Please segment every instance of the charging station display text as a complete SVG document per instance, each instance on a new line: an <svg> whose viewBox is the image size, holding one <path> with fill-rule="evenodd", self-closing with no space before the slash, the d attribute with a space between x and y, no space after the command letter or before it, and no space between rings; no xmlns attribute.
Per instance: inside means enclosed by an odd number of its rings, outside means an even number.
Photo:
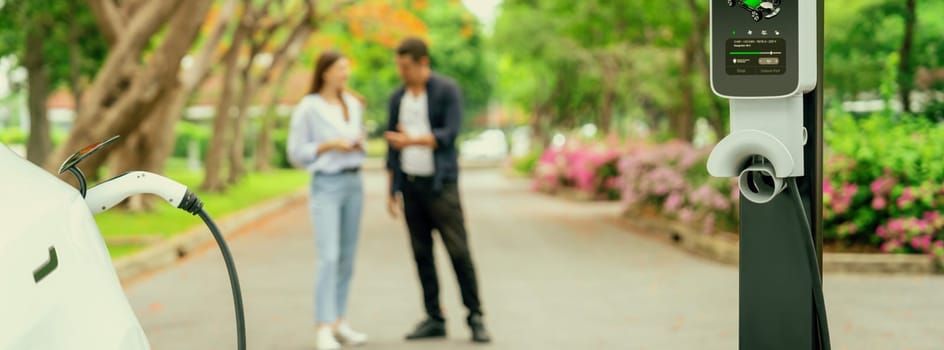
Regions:
<svg viewBox="0 0 944 350"><path fill-rule="evenodd" d="M786 69L786 45L783 39L777 38L766 39L758 38L744 38L742 39L728 39L726 42L726 53L727 57L726 72L731 75L770 74L783 74Z"/></svg>

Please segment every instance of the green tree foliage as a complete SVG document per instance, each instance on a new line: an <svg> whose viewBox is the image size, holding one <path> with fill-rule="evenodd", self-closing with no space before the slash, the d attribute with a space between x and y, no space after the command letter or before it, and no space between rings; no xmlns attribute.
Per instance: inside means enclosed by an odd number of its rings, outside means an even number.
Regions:
<svg viewBox="0 0 944 350"><path fill-rule="evenodd" d="M487 59L485 43L481 33L481 26L477 19L459 2L429 1L426 7L414 7L418 16L423 20L430 29L429 33L431 45L432 66L435 71L455 79L463 90L465 107L468 120L485 109L492 95L492 69Z"/></svg>
<svg viewBox="0 0 944 350"><path fill-rule="evenodd" d="M490 62L487 58L485 45L477 19L458 1L380 0L366 0L351 6L340 16L333 17L330 22L324 24L314 40L299 58L310 68L322 48L336 48L347 54L354 64L350 82L352 89L363 95L368 105L367 114L368 128L378 133L386 120L388 98L400 83L394 64L394 50L399 41L408 36L418 36L427 40L430 46L433 69L456 80L463 90L465 99L466 122L485 109L492 94L493 75Z"/></svg>
<svg viewBox="0 0 944 350"><path fill-rule="evenodd" d="M940 70L944 61L944 15L944 3L939 1L917 0L914 18L910 17L905 0L860 0L840 2L826 2L825 84L828 90L836 99L849 99L863 93L875 96L887 95L888 84L894 84L893 90L901 89L899 81L911 84L916 73L923 69ZM888 73L886 67L891 57L903 58L901 51L907 20L914 20L914 40L907 65L898 69L895 80L887 81ZM914 86L919 90L944 91L944 81L926 86Z"/></svg>
<svg viewBox="0 0 944 350"><path fill-rule="evenodd" d="M706 83L707 76L702 55L707 33L694 29L707 19L707 4L692 1L660 2L595 0L576 2L560 0L539 1L521 0L505 0L492 42L499 56L499 95L506 101L533 111L536 119L533 124L538 128L571 127L592 121L605 130L618 125L628 116L647 121L654 127L691 128L696 117L706 117L717 114ZM517 77L531 76L532 82L523 82Z"/></svg>
<svg viewBox="0 0 944 350"><path fill-rule="evenodd" d="M28 31L39 30L43 33L43 53L49 80L53 88L69 85L74 66L80 79L86 79L94 74L102 63L107 52L107 45L104 39L99 33L93 14L83 0L30 1L0 0L0 57L13 55L19 64L23 64ZM75 48L75 63L70 53Z"/></svg>
<svg viewBox="0 0 944 350"><path fill-rule="evenodd" d="M504 0L491 42L497 56L497 95L503 102L513 104L531 112L533 125L539 128L570 128L591 121L606 128L606 111L612 108L614 126L621 126L620 118L647 120L651 126L677 136L680 114L691 113L690 123L705 117L715 131L725 131L725 103L714 97L707 84L708 76L702 52L706 52L707 29L701 25L707 19L708 1L628 1L590 0L577 2L562 0ZM889 97L899 102L903 91L912 88L929 96L944 90L941 66L944 60L944 15L944 2L929 0L850 0L825 2L825 86L830 101L848 100L864 93L876 98ZM910 51L906 46L905 33L909 20L913 22L914 33ZM895 72L888 72L889 57L900 57ZM913 16L908 3L916 3ZM613 95L612 101L607 100L608 93Z"/></svg>
<svg viewBox="0 0 944 350"><path fill-rule="evenodd" d="M76 0L64 0L55 2L23 1L0 1L0 57L13 56L17 66L25 68L28 75L28 85L14 87L15 89L28 88L27 97L30 114L30 137L27 144L27 159L37 164L42 164L52 150L51 130L47 115L46 101L51 93L63 85L68 85L74 96L81 95L84 80L93 74L105 56L105 46L102 39L94 35L97 29L91 12ZM76 107L80 107L80 99L76 99Z"/></svg>

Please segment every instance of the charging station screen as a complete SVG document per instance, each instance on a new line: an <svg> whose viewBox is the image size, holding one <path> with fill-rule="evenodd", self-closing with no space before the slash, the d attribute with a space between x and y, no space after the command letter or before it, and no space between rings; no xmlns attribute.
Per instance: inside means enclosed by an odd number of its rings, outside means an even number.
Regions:
<svg viewBox="0 0 944 350"><path fill-rule="evenodd" d="M748 39L728 39L726 42L726 73L732 75L773 74L784 74L786 70L786 61L785 57L786 45L784 40L780 38L750 38Z"/></svg>
<svg viewBox="0 0 944 350"><path fill-rule="evenodd" d="M798 2L807 0L711 0L712 29L712 85L719 94L734 97L749 97L780 96L792 93L798 86L797 42L798 36Z"/></svg>

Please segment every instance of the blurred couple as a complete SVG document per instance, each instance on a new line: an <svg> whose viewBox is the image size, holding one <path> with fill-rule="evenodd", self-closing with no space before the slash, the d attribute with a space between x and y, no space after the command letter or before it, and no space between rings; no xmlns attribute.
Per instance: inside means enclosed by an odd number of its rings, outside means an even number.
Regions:
<svg viewBox="0 0 944 350"><path fill-rule="evenodd" d="M453 80L431 71L428 47L422 39L409 38L400 43L394 55L398 73L403 84L392 93L388 102L388 122L384 136L389 146L386 158L389 183L387 209L394 218L402 215L406 220L427 316L405 337L409 340L446 337L445 319L439 301L439 286L434 260L432 231L437 230L449 254L459 283L463 302L468 310L467 322L474 342L485 343L491 340L485 328L474 265L470 253L458 187L458 164L456 142L462 120L462 96L459 88ZM339 349L342 343L356 345L367 343L368 336L352 328L345 319L359 233L363 196L360 168L365 156L364 103L345 87L349 76L349 60L336 51L327 51L317 58L311 91L297 105L292 115L287 150L290 160L310 173L310 209L314 227L317 258L315 293L316 348L320 350Z"/></svg>

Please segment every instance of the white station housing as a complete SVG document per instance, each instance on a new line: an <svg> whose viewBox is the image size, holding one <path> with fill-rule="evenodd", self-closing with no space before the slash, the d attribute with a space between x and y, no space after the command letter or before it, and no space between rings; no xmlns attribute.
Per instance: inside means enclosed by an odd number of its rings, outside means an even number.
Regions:
<svg viewBox="0 0 944 350"><path fill-rule="evenodd" d="M803 148L807 139L803 123L803 95L817 87L817 66L816 5L814 0L711 0L711 45L712 49L711 80L712 90L719 96L730 100L730 132L715 147L709 157L707 167L710 174L717 177L739 177L740 191L751 201L763 203L771 200L785 188L783 178L804 176Z"/></svg>

